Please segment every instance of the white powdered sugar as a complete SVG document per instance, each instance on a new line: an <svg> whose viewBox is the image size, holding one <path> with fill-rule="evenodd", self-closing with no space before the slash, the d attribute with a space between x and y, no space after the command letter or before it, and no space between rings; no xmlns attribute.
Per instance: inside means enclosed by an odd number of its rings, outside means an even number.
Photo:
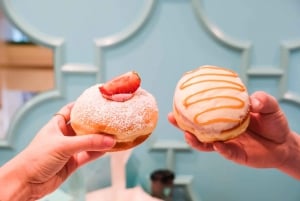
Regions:
<svg viewBox="0 0 300 201"><path fill-rule="evenodd" d="M122 133L125 137L137 131L145 129L150 126L150 127L154 127L156 122L145 122L145 119L151 119L151 117L147 117L147 115L153 115L148 111L158 111L157 104L155 98L148 92L141 88L137 90L132 98L124 102L119 102L108 100L104 98L99 90L99 86L102 84L97 84L87 89L78 97L72 110L71 117L71 122L73 118L87 128L92 125L96 125L100 123L106 122L108 127L110 127L118 129L118 133Z"/></svg>

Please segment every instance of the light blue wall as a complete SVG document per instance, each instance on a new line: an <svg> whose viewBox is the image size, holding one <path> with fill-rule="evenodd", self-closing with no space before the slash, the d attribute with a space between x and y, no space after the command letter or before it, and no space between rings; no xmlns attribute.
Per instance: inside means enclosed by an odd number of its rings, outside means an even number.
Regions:
<svg viewBox="0 0 300 201"><path fill-rule="evenodd" d="M209 0L139 0L125 1L121 0L101 1L94 0L88 1L31 0L23 1L4 1L9 15L15 22L34 42L54 49L55 57L56 89L36 97L19 111L9 132L9 137L13 149L4 148L0 150L1 164L15 155L33 138L35 132L65 103L73 100L86 88L96 82L100 82L122 73L133 69L139 72L142 78L142 86L153 94L157 99L160 110L160 118L157 128L149 140L134 150L128 168L130 184L141 183L147 190L147 177L153 169L172 166L177 175L188 175L193 177L189 188L198 200L207 201L215 200L238 201L283 201L295 201L300 199L300 183L273 169L261 170L239 166L223 159L215 153L202 153L185 149L183 134L169 124L166 117L172 106L172 98L175 85L184 72L205 64L221 65L237 71L247 84L250 93L259 90L267 91L278 98L288 117L291 128L300 133L299 115L300 111L299 87L300 39L300 1L290 0L268 0L264 1L254 0L229 0L225 1ZM83 191L109 185L109 159L103 158L88 165L72 177L66 188L73 188L73 193L79 188ZM177 149L174 160L170 157L166 161L166 153L154 147L165 141L173 140L177 141L171 145ZM80 190L77 198L82 197ZM83 183L83 174L87 178Z"/></svg>

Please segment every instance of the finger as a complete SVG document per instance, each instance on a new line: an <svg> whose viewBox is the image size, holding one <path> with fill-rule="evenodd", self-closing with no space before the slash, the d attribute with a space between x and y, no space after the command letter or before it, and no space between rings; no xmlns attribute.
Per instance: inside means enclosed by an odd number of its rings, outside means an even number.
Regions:
<svg viewBox="0 0 300 201"><path fill-rule="evenodd" d="M69 160L67 166L66 171L62 171L61 174L62 174L61 177L65 179L76 170L83 165L100 157L104 155L106 153L103 151L90 151L84 152L86 151L82 152L81 152L76 155Z"/></svg>
<svg viewBox="0 0 300 201"><path fill-rule="evenodd" d="M169 122L173 125L178 128L178 126L174 116L173 113L169 113L167 117Z"/></svg>
<svg viewBox="0 0 300 201"><path fill-rule="evenodd" d="M260 91L253 93L250 98L251 104L251 111L255 113L268 114L275 113L279 111L280 109L279 105L276 99L272 96L264 92Z"/></svg>
<svg viewBox="0 0 300 201"><path fill-rule="evenodd" d="M101 134L88 134L86 135L67 137L66 140L64 148L66 153L70 154L68 155L73 155L82 151L105 151L110 149L115 145L116 141L112 136Z"/></svg>
<svg viewBox="0 0 300 201"><path fill-rule="evenodd" d="M78 153L77 157L76 161L77 159L77 166L79 167L98 158L104 155L107 152L99 151L90 151L86 152L82 152Z"/></svg>
<svg viewBox="0 0 300 201"><path fill-rule="evenodd" d="M185 138L187 143L192 147L197 150L202 151L206 151L206 152L210 151L214 151L213 146L213 144L211 143L203 143L198 140L194 135L188 132L185 132Z"/></svg>
<svg viewBox="0 0 300 201"><path fill-rule="evenodd" d="M54 116L55 119L56 117L58 121L61 122L65 123L69 122L70 118L70 114L73 106L74 104L74 102L73 102L71 103L70 103L61 108Z"/></svg>
<svg viewBox="0 0 300 201"><path fill-rule="evenodd" d="M246 156L247 156L243 149L242 149L236 144L235 143L215 142L213 146L214 150L218 152L220 154L225 158L229 160L237 162L242 164L246 162L247 160Z"/></svg>
<svg viewBox="0 0 300 201"><path fill-rule="evenodd" d="M224 142L215 142L213 146L214 150L218 152L226 158L229 159L233 158L232 157L232 149L229 148L231 148L227 143L227 147L225 143L224 145Z"/></svg>
<svg viewBox="0 0 300 201"><path fill-rule="evenodd" d="M71 103L70 103L61 108L54 116L53 119L53 121L57 121L55 123L57 124L64 135L75 135L75 133L72 128L70 124L69 123L70 119L70 115L72 108L74 104L73 102Z"/></svg>

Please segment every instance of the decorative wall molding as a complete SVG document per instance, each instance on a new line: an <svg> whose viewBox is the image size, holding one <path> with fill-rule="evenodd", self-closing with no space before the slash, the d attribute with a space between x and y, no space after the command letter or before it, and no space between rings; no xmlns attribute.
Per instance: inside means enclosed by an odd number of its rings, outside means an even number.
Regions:
<svg viewBox="0 0 300 201"><path fill-rule="evenodd" d="M1 5L5 14L10 21L23 32L28 36L28 38L37 44L53 49L54 53L53 57L55 58L54 62L55 80L55 88L51 91L45 92L37 95L27 102L18 110L12 119L6 135L5 139L0 141L0 147L6 148L11 148L14 137L13 132L14 134L14 129L18 123L25 115L29 110L44 101L52 99L57 99L62 98L62 84L61 73L59 69L63 62L64 46L64 38L53 37L40 32L41 31L37 30L25 21L20 17L18 15L13 8L12 1L8 0L3 0Z"/></svg>
<svg viewBox="0 0 300 201"><path fill-rule="evenodd" d="M0 140L0 148L13 148L14 134L18 124L25 116L27 112L36 107L43 102L55 99L61 99L65 98L64 95L64 74L76 73L85 74L94 74L98 80L101 80L100 76L104 69L102 65L102 49L105 47L110 47L121 43L132 37L139 32L149 18L153 10L155 1L153 0L147 0L144 9L134 23L130 25L127 29L116 34L105 38L99 38L95 39L95 61L91 61L92 64L72 63L65 63L65 38L54 37L41 32L33 27L21 18L14 9L13 6L12 1L8 0L2 0L2 6L5 14L13 24L27 36L32 42L50 48L54 51L53 57L54 59L55 83L55 87L52 91L44 92L34 97L25 103L16 113L8 129L5 139ZM73 174L68 183L69 187L69 192L75 200L85 200L85 188L81 185L85 182L79 170Z"/></svg>
<svg viewBox="0 0 300 201"><path fill-rule="evenodd" d="M184 142L171 140L161 140L152 144L150 151L156 151L165 152L166 154L166 168L175 172L176 173L175 169L176 159L176 153L179 152L190 152L191 150L190 146ZM185 191L191 201L201 201L201 199L197 198L196 194L194 193L193 188L192 182L195 176L191 175L176 175L174 183L175 186L184 188Z"/></svg>
<svg viewBox="0 0 300 201"><path fill-rule="evenodd" d="M147 21L150 17L153 12L156 1L154 0L147 0L143 10L142 10L140 15L136 20L136 21L129 26L125 30L113 35L103 38L96 38L94 42L95 46L95 65L99 68L99 72L103 72L104 71L103 64L102 52L103 48L107 47L111 47L115 45L119 44L128 40L136 34L137 34L146 23ZM97 80L100 81L104 79L102 78L100 73L98 74L97 75Z"/></svg>
<svg viewBox="0 0 300 201"><path fill-rule="evenodd" d="M62 66L62 72L65 73L70 73L87 74L94 74L98 73L98 68L96 66L89 64L73 63L67 63Z"/></svg>
<svg viewBox="0 0 300 201"><path fill-rule="evenodd" d="M13 130L18 123L27 112L38 104L47 100L63 98L63 85L63 73L73 73L96 74L97 80L101 80L100 76L104 69L102 65L102 48L112 46L123 42L134 36L146 22L149 18L153 10L154 6L155 0L148 0L145 5L145 6L137 20L123 31L108 37L95 39L95 65L91 64L77 64L65 63L64 55L65 57L64 38L54 37L41 32L33 27L21 18L15 11L11 1L7 0L2 0L2 6L5 14L12 23L25 34L27 35L30 40L37 44L53 49L54 53L53 57L54 59L55 83L55 87L53 91L40 93L23 105L25 106L17 111L15 117L13 118L6 135L5 139L0 140L0 147L4 147L11 148L11 142L13 142Z"/></svg>
<svg viewBox="0 0 300 201"><path fill-rule="evenodd" d="M218 27L209 20L205 14L203 6L203 0L191 0L194 11L198 20L213 38L220 43L226 46L231 49L237 50L241 52L241 65L240 63L241 72L240 76L243 81L247 86L250 77L279 77L280 79L278 88L279 94L278 100L283 100L292 102L300 106L300 94L295 92L289 91L287 84L287 76L289 64L290 57L292 51L300 50L300 40L292 41L280 42L280 60L279 69L273 66L265 67L267 66L253 67L251 64L251 55L253 43L249 41L242 41L231 37L227 35Z"/></svg>
<svg viewBox="0 0 300 201"><path fill-rule="evenodd" d="M128 41L139 33L147 23L153 13L157 1L153 0L146 0L144 6L136 20L123 31L107 37L94 39L94 48L95 60L90 63L65 63L65 38L53 37L40 32L19 17L13 8L11 0L1 0L4 10L11 21L35 43L51 48L54 52L55 88L51 91L42 93L29 101L18 111L13 119L5 140L0 141L0 148L13 148L12 143L14 139L13 130L25 115L29 111L43 102L51 100L64 99L64 75L69 74L90 74L95 75L98 81L103 80L102 76L105 70L103 59L103 51L108 47L114 47ZM238 51L241 55L240 60L241 77L244 81L246 85L252 77L264 78L269 77L279 78L279 87L280 95L279 99L290 101L300 105L300 96L295 92L289 90L287 84L288 76L287 72L292 52L300 50L300 41L294 41L282 42L280 45L280 64L277 68L270 66L252 66L251 62L252 50L253 45L251 41L242 41L225 34L220 28L212 23L205 14L202 0L191 0L191 4L196 17L205 29L219 44L223 45L227 48ZM150 151L161 152L166 153L166 167L175 171L176 155L179 152L184 152L187 156L191 157L191 149L185 142L168 140L160 140L151 145ZM192 201L201 201L196 196L193 185L194 175L176 175L175 185L183 187ZM84 200L85 189L80 185L84 182L80 171L72 176L69 183L71 188L70 191L73 197L77 200Z"/></svg>
<svg viewBox="0 0 300 201"><path fill-rule="evenodd" d="M252 43L248 41L244 41L238 40L227 35L218 27L209 20L204 11L203 4L202 0L191 0L192 6L196 15L196 16L199 21L210 35L218 42L222 44L231 49L237 50L237 51L241 52L241 65L240 63L241 72L240 77L247 85L248 79L246 72L250 64L250 60Z"/></svg>
<svg viewBox="0 0 300 201"><path fill-rule="evenodd" d="M279 99L292 102L300 106L300 94L296 92L293 92L288 89L288 72L290 64L290 58L293 51L299 51L300 49L300 40L296 40L298 41L286 41L281 43L280 56L281 56L280 61L280 66L283 71L283 73L280 79L279 87Z"/></svg>
<svg viewBox="0 0 300 201"><path fill-rule="evenodd" d="M187 152L191 151L191 149L186 143L178 141L168 140L160 140L152 144L150 150L155 151L167 152L166 153L166 168L171 169L169 170L174 170L175 164L176 152Z"/></svg>

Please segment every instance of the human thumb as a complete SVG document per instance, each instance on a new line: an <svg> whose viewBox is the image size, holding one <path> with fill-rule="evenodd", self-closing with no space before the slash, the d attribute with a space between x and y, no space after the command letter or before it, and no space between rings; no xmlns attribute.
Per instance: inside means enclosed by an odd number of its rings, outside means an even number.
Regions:
<svg viewBox="0 0 300 201"><path fill-rule="evenodd" d="M272 96L262 91L257 91L259 92L256 92L251 95L251 111L256 113L267 114L274 113L280 110L279 105L275 97Z"/></svg>

